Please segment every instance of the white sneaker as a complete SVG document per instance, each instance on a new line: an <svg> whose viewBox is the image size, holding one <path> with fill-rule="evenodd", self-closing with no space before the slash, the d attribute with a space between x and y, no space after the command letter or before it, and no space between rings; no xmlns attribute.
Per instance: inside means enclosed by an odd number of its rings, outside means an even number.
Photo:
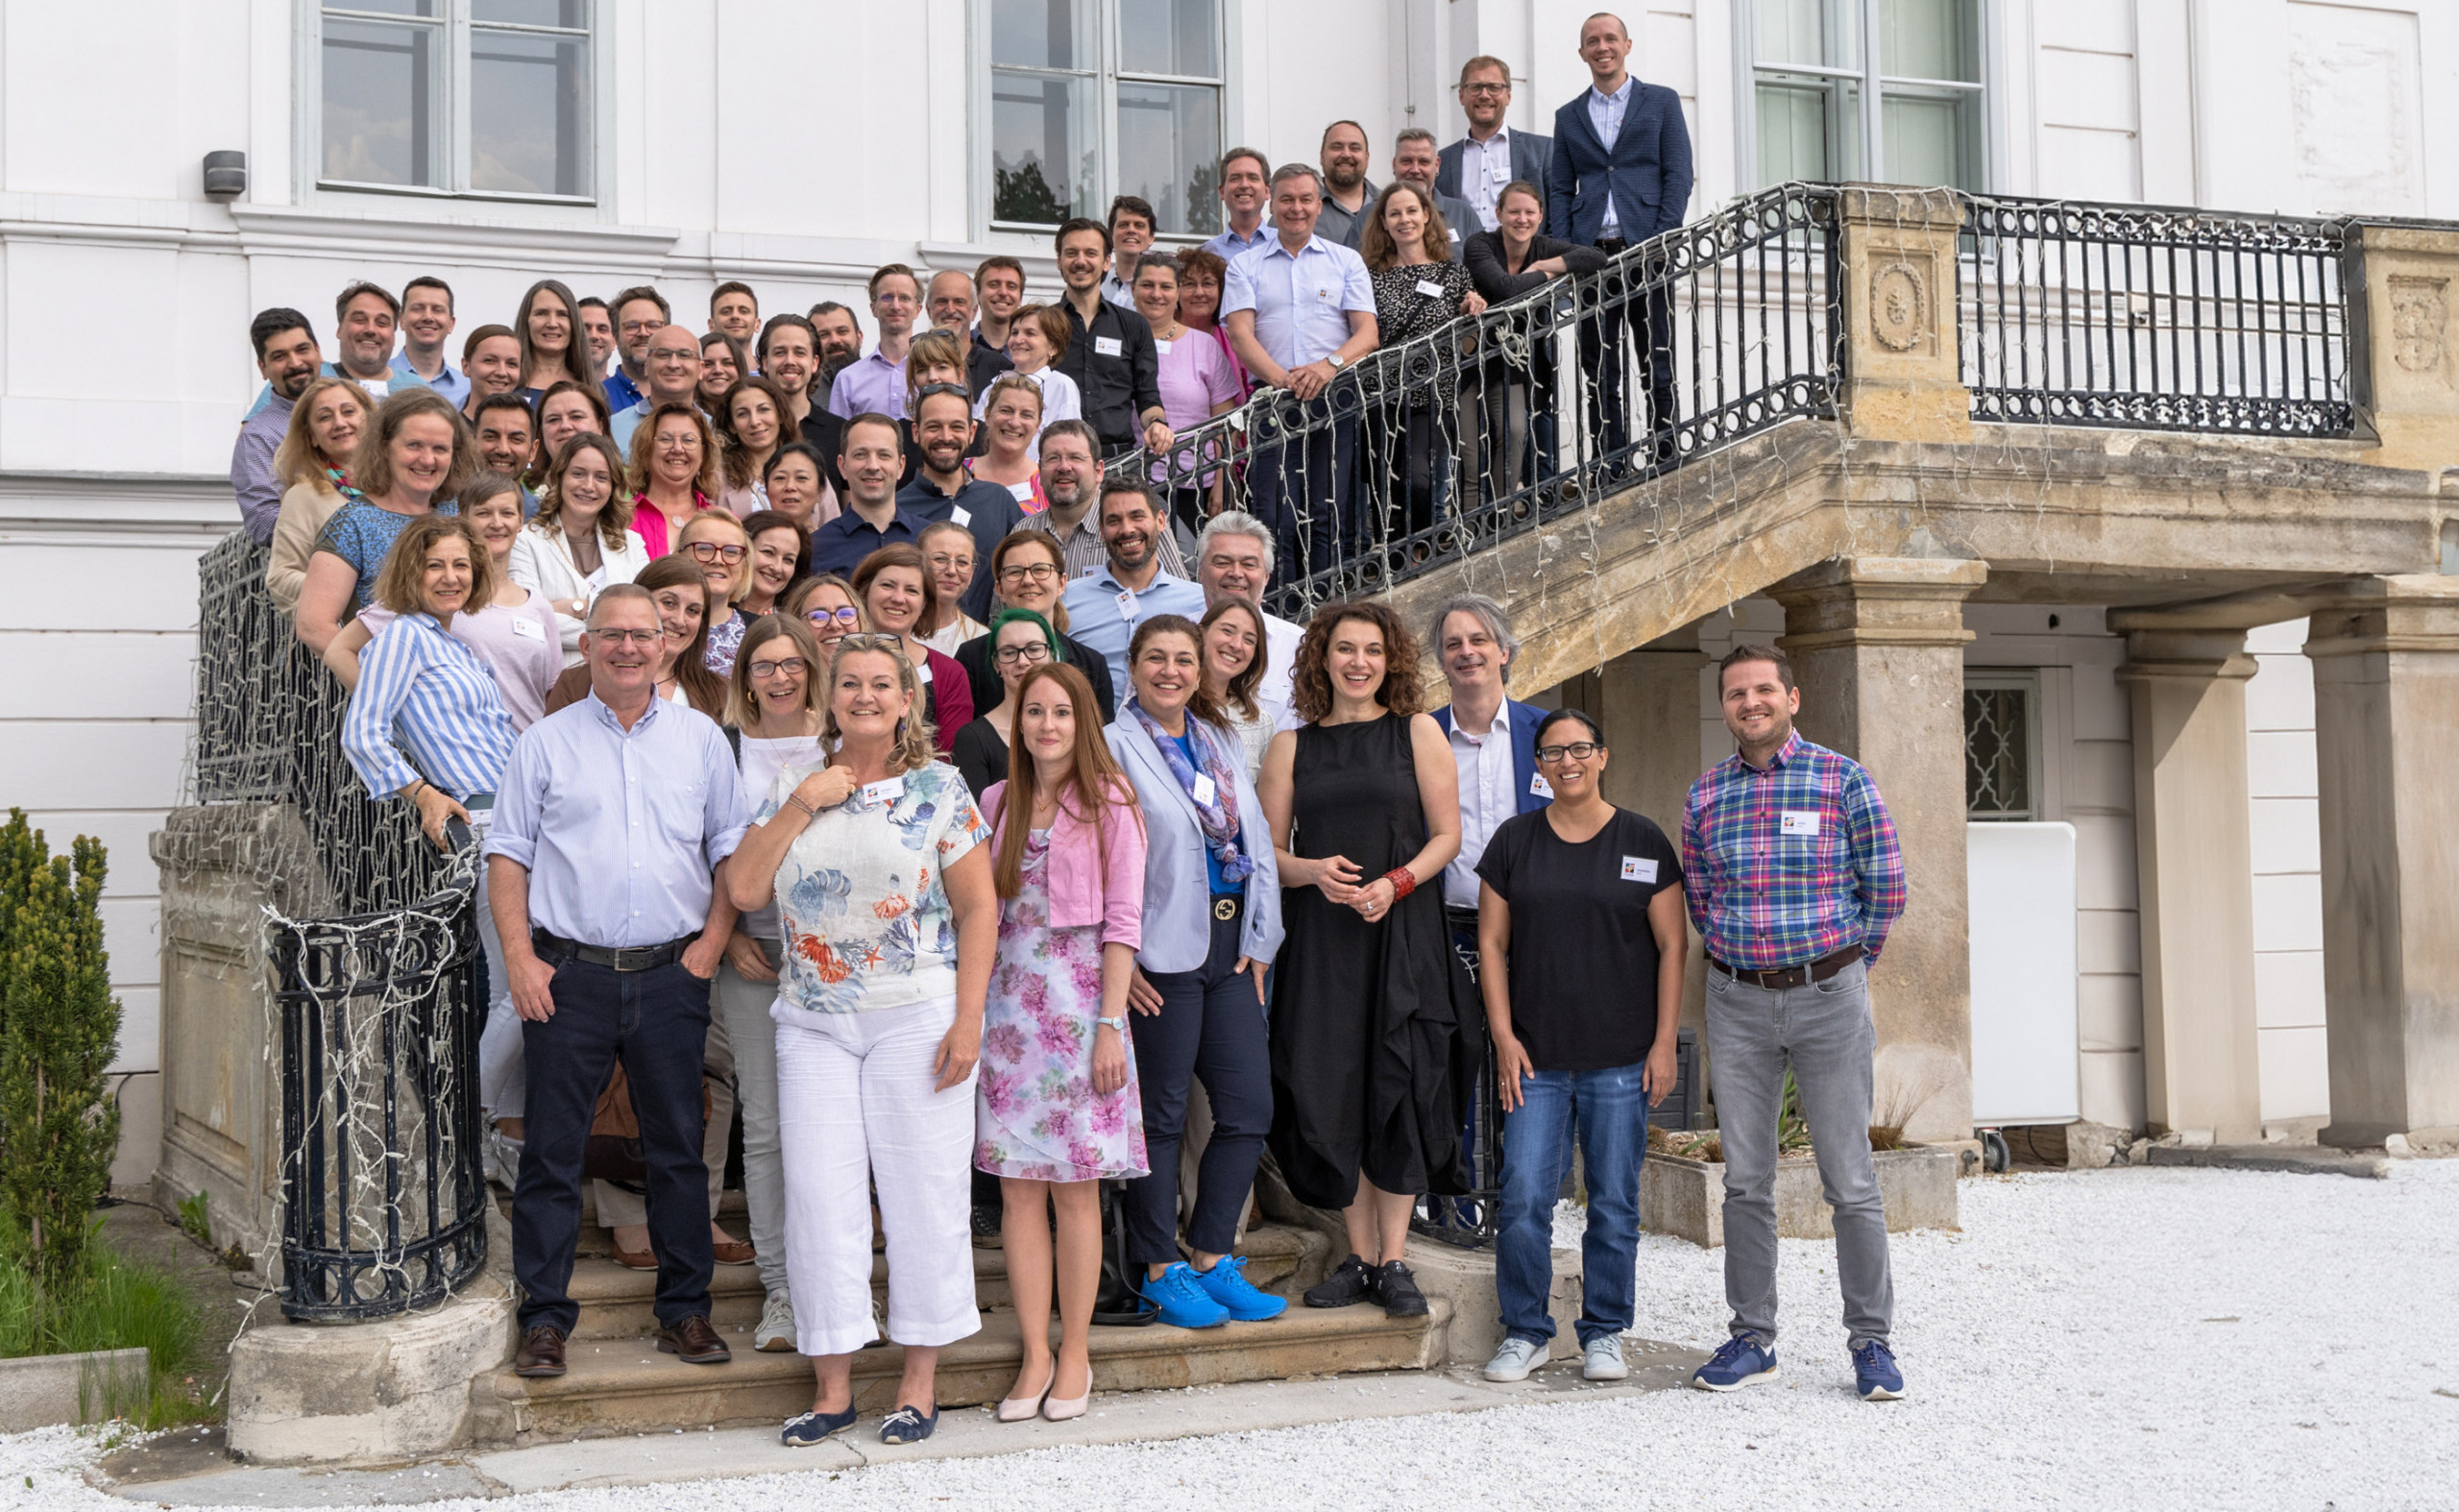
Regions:
<svg viewBox="0 0 2459 1512"><path fill-rule="evenodd" d="M789 1293L784 1288L767 1292L762 1314L754 1335L755 1351L770 1353L791 1353L796 1350L795 1324Z"/></svg>
<svg viewBox="0 0 2459 1512"><path fill-rule="evenodd" d="M481 1139L482 1163L488 1180L500 1186L508 1193L516 1189L523 1143L512 1139L492 1124L486 1128Z"/></svg>
<svg viewBox="0 0 2459 1512"><path fill-rule="evenodd" d="M1484 1378L1497 1382L1523 1382L1547 1352L1547 1344L1507 1334L1495 1356L1483 1370Z"/></svg>
<svg viewBox="0 0 2459 1512"><path fill-rule="evenodd" d="M1606 1334L1584 1345L1582 1377L1589 1380L1618 1380L1626 1378L1630 1373L1623 1359L1619 1336Z"/></svg>

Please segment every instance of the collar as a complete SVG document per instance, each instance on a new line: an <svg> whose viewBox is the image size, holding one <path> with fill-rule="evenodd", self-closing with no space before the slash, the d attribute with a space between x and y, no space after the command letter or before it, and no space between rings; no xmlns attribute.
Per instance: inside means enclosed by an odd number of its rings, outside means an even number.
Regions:
<svg viewBox="0 0 2459 1512"><path fill-rule="evenodd" d="M1140 590L1131 588L1115 576L1107 558L1100 570L1093 577L1097 583L1113 591L1132 594L1139 597L1158 590L1167 585L1182 581L1165 571L1156 569L1151 580Z"/></svg>
<svg viewBox="0 0 2459 1512"><path fill-rule="evenodd" d="M1510 135L1510 128L1505 124L1497 127L1495 133L1483 142L1479 142L1472 135L1464 135L1465 145L1482 150L1492 150L1498 147L1507 147Z"/></svg>
<svg viewBox="0 0 2459 1512"><path fill-rule="evenodd" d="M1508 733L1511 726L1511 703L1507 695L1497 706L1483 733L1471 734L1460 723L1456 705L1452 706L1452 727L1455 732L1472 741L1481 743L1495 735L1498 730Z"/></svg>
<svg viewBox="0 0 2459 1512"><path fill-rule="evenodd" d="M1770 773L1784 769L1796 758L1805 744L1797 729L1789 733L1788 741L1770 758L1765 768L1752 767L1738 749L1732 758L1742 769L1762 773Z"/></svg>
<svg viewBox="0 0 2459 1512"><path fill-rule="evenodd" d="M841 513L828 524L849 538L859 529L883 537L901 525L910 534L918 534L918 527L902 505L895 505L892 499L892 514L887 527L872 526L850 501L844 504Z"/></svg>
<svg viewBox="0 0 2459 1512"><path fill-rule="evenodd" d="M1327 250L1330 245L1318 233L1310 232L1307 242L1295 253L1290 252L1280 237L1277 228L1268 228L1271 233L1269 242L1264 243L1267 249L1267 256L1287 256L1293 261L1302 256L1321 250Z"/></svg>
<svg viewBox="0 0 2459 1512"><path fill-rule="evenodd" d="M1066 311L1072 323L1081 329L1088 329L1107 319L1115 323L1119 307L1105 298L1097 298L1095 312L1089 320L1080 314L1073 304L1071 290L1062 293L1059 303ZM1048 364L1043 371L1055 371L1055 364ZM1097 283L1095 291L1098 297L1101 288ZM1105 273L1105 280L1108 280L1109 275Z"/></svg>
<svg viewBox="0 0 2459 1512"><path fill-rule="evenodd" d="M1610 94L1598 89L1593 82L1589 93L1592 104L1619 104L1627 100L1637 80L1636 76L1626 73L1622 86Z"/></svg>
<svg viewBox="0 0 2459 1512"><path fill-rule="evenodd" d="M651 696L646 710L628 732L606 704L599 698L593 686L585 697L585 701L604 726L622 738L638 735L657 718L661 707L669 700L657 695L653 684Z"/></svg>

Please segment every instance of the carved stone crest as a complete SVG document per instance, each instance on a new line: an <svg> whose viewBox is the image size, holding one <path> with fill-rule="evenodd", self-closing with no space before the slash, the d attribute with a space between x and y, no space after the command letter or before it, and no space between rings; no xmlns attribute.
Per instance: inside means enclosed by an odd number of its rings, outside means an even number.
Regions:
<svg viewBox="0 0 2459 1512"><path fill-rule="evenodd" d="M1927 337L1930 329L1929 295L1925 275L1911 263L1901 259L1879 264L1871 271L1869 288L1869 320L1872 338L1888 350L1910 353Z"/></svg>
<svg viewBox="0 0 2459 1512"><path fill-rule="evenodd" d="M2393 359L2402 370L2420 374L2435 372L2443 360L2447 314L2447 280L2417 277L2394 277L2389 280Z"/></svg>

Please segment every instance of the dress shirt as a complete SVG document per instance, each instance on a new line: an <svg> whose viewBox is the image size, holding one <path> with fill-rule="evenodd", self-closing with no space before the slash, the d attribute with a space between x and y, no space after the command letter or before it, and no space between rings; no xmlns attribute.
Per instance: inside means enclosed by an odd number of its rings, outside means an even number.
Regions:
<svg viewBox="0 0 2459 1512"><path fill-rule="evenodd" d="M1360 182L1362 197L1359 209L1352 213L1333 200L1327 184L1316 228L1316 234L1352 251L1359 249L1365 224L1379 197L1380 189L1369 179Z"/></svg>
<svg viewBox="0 0 2459 1512"><path fill-rule="evenodd" d="M849 579L864 559L883 546L898 542L917 542L926 521L898 506L884 528L872 526L849 502L837 518L813 531L808 570L812 575L838 573Z"/></svg>
<svg viewBox="0 0 2459 1512"><path fill-rule="evenodd" d="M1073 380L1079 392L1083 417L1108 449L1115 451L1140 444L1141 417L1162 407L1158 389L1157 357L1150 326L1135 309L1102 301L1088 323L1064 297L1058 303L1071 323L1071 338L1066 352L1051 366ZM1045 407L1045 425L1054 418Z"/></svg>
<svg viewBox="0 0 2459 1512"><path fill-rule="evenodd" d="M1158 615L1179 615L1199 622L1205 612L1202 588L1164 570L1156 571L1143 590L1130 590L1112 574L1106 564L1098 573L1071 580L1063 596L1072 637L1104 656L1116 689L1129 689L1128 651L1135 626Z"/></svg>
<svg viewBox="0 0 2459 1512"><path fill-rule="evenodd" d="M1135 306L1132 283L1118 278L1114 272L1105 272L1099 288L1103 299L1123 308L1133 310Z"/></svg>
<svg viewBox="0 0 2459 1512"><path fill-rule="evenodd" d="M1590 120L1610 158L1618 139L1636 81L1635 76L1626 75L1623 85L1610 95L1592 86L1586 101ZM1619 219L1609 188L1599 237L1603 239L1619 235Z"/></svg>
<svg viewBox="0 0 2459 1512"><path fill-rule="evenodd" d="M529 871L528 907L532 925L567 939L605 948L651 947L697 934L705 924L714 890L712 869L736 849L747 827L748 810L740 792L736 761L718 724L685 705L655 697L628 732L594 693L533 724L515 744L503 775L483 853L509 859Z"/></svg>
<svg viewBox="0 0 2459 1512"><path fill-rule="evenodd" d="M1260 221L1253 234L1242 235L1233 229L1227 229L1203 244L1203 249L1222 258L1226 265L1243 253L1264 245L1276 239L1277 232L1269 216Z"/></svg>
<svg viewBox="0 0 2459 1512"><path fill-rule="evenodd" d="M1689 791L1681 839L1689 912L1709 956L1732 968L1772 969L1802 965L1858 943L1874 962L1908 899L1903 861L1894 827L1874 783L1853 760L1805 741L1796 732L1762 770L1734 754L1700 775Z"/></svg>
<svg viewBox="0 0 2459 1512"><path fill-rule="evenodd" d="M1371 278L1359 254L1315 235L1294 256L1278 237L1266 246L1242 255L1229 266L1221 307L1222 319L1241 310L1254 311L1255 340L1274 360L1289 371L1326 358L1350 341L1349 312L1375 313L1376 306Z"/></svg>
<svg viewBox="0 0 2459 1512"><path fill-rule="evenodd" d="M610 410L619 412L635 404L643 398L644 392L620 366L601 383Z"/></svg>
<svg viewBox="0 0 2459 1512"><path fill-rule="evenodd" d="M1297 722L1292 705L1294 697L1294 668L1303 632L1303 627L1278 616L1263 614L1267 666L1254 692L1260 707L1275 719L1277 728L1295 728Z"/></svg>
<svg viewBox="0 0 2459 1512"><path fill-rule="evenodd" d="M1510 132L1508 127L1500 127L1482 144L1473 136L1464 137L1461 144L1460 193L1478 218L1479 228L1490 232L1497 229L1499 194L1513 181ZM1462 240L1469 233L1462 229Z"/></svg>
<svg viewBox="0 0 2459 1512"><path fill-rule="evenodd" d="M390 370L401 386L422 385L440 393L457 406L465 405L471 390L470 381L464 373L452 369L448 362L442 365L437 376L431 379L418 374L412 369L405 351L395 354Z"/></svg>
<svg viewBox="0 0 2459 1512"><path fill-rule="evenodd" d="M1035 453L1040 432L1059 421L1084 418L1082 398L1075 380L1056 368L1047 365L1032 373L1021 375L1035 382L1042 397L1041 418L1035 435ZM976 422L983 422L986 414L988 392L986 383L976 395L973 407ZM1011 364L998 376L1014 372Z"/></svg>
<svg viewBox="0 0 2459 1512"><path fill-rule="evenodd" d="M986 622L991 609L990 557L1000 541L1027 517L1007 486L975 479L964 474L955 494L944 493L925 473L918 470L913 479L895 496L898 509L929 524L950 520L965 527L976 542L975 574L960 603L964 614Z"/></svg>
<svg viewBox="0 0 2459 1512"><path fill-rule="evenodd" d="M446 633L431 616L421 613L396 617L371 639L360 660L361 676L347 705L341 741L344 752L372 796L397 793L422 775L459 801L497 790L516 738L494 673L466 644ZM395 744L395 736L417 763L416 768Z"/></svg>
<svg viewBox="0 0 2459 1512"><path fill-rule="evenodd" d="M610 419L610 437L628 458L631 439L639 424L645 420L655 405L650 398L645 394L631 405L615 412Z"/></svg>
<svg viewBox="0 0 2459 1512"><path fill-rule="evenodd" d="M1507 704L1501 704L1485 731L1472 735L1454 722L1448 735L1457 769L1462 838L1458 854L1443 872L1444 900L1449 907L1473 909L1478 905L1479 879L1476 868L1496 829L1518 813L1511 724Z"/></svg>
<svg viewBox="0 0 2459 1512"><path fill-rule="evenodd" d="M906 418L906 366L903 360L891 362L875 350L840 371L832 384L827 408L846 421L865 412L875 412L898 419Z"/></svg>
<svg viewBox="0 0 2459 1512"><path fill-rule="evenodd" d="M270 545L279 515L282 491L273 475L274 456L288 429L295 402L290 399L275 397L244 421L234 441L230 475L244 528L257 545Z"/></svg>
<svg viewBox="0 0 2459 1512"><path fill-rule="evenodd" d="M1066 578L1070 581L1107 571L1108 551L1099 539L1093 505L1087 505L1085 512L1073 528L1063 532L1047 510L1030 515L1014 529L1036 528L1057 538L1060 545ZM1158 532L1158 566L1164 574L1186 576L1185 562L1172 531L1165 529Z"/></svg>

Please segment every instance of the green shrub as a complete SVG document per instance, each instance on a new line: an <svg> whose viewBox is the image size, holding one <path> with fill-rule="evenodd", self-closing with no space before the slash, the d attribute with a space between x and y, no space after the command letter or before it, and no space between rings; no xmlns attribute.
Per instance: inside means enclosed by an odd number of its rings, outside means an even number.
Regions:
<svg viewBox="0 0 2459 1512"><path fill-rule="evenodd" d="M40 1286L24 1267L0 1266L0 1358L137 1348L149 1351L152 1386L147 1400L123 1397L105 1381L105 1401L94 1404L153 1428L195 1419L207 1411L188 1384L202 1360L202 1320L196 1302L168 1272L123 1258L100 1244L82 1251L77 1273L65 1281Z"/></svg>

